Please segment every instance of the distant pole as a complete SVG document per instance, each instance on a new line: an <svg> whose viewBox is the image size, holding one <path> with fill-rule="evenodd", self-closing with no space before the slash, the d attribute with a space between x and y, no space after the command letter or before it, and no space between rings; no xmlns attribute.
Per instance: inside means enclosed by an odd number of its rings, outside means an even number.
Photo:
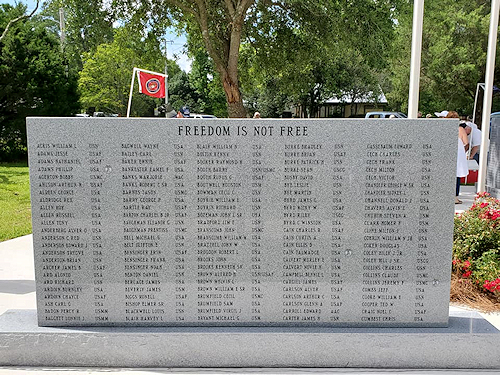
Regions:
<svg viewBox="0 0 500 375"><path fill-rule="evenodd" d="M166 40L165 38L165 117L169 116L168 115L167 111L168 99L168 68L167 66L168 62L167 43L169 43L173 44L174 41L172 40Z"/></svg>
<svg viewBox="0 0 500 375"><path fill-rule="evenodd" d="M491 6L489 34L487 56L486 72L485 79L485 86L483 103L482 126L481 125L482 137L480 152L480 160L479 167L477 191L480 192L485 192L486 181L487 153L489 149L489 135L491 108L492 103L493 85L495 62L497 37L500 6L500 0L492 0Z"/></svg>
<svg viewBox="0 0 500 375"><path fill-rule="evenodd" d="M59 8L60 26L60 37L61 51L64 52L65 40L65 17L64 8Z"/></svg>
<svg viewBox="0 0 500 375"><path fill-rule="evenodd" d="M424 6L424 0L415 0L414 3L413 18L412 41L411 57L410 80L408 104L408 118L418 118L419 91L420 72L421 62L422 38Z"/></svg>

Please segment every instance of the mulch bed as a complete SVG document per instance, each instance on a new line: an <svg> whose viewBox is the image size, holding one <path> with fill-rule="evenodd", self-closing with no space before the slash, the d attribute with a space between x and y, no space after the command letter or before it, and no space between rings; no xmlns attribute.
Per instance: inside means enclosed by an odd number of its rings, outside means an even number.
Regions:
<svg viewBox="0 0 500 375"><path fill-rule="evenodd" d="M451 286L450 301L462 305L469 307L484 313L500 312L500 295L496 296L486 291L482 288L469 281L471 280L464 279L452 273Z"/></svg>

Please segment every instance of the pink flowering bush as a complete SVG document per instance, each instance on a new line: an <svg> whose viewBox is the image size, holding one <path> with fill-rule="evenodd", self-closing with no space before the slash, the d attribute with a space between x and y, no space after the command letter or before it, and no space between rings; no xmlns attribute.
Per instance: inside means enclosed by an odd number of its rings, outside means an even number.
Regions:
<svg viewBox="0 0 500 375"><path fill-rule="evenodd" d="M483 287L491 292L495 293L500 291L500 278L495 279L497 280L492 281L486 280L483 285Z"/></svg>
<svg viewBox="0 0 500 375"><path fill-rule="evenodd" d="M453 255L453 271L463 279L474 283L488 291L500 297L500 200L491 197L488 193L479 193L476 198L471 208L463 213L455 216Z"/></svg>

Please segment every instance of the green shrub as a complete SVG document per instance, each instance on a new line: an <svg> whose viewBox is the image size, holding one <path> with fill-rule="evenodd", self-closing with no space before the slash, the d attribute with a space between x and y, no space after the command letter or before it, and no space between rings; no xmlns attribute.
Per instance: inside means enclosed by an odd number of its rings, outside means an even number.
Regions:
<svg viewBox="0 0 500 375"><path fill-rule="evenodd" d="M500 200L491 197L488 193L482 193L477 195L473 205L470 209L461 214L455 216L454 223L453 264L453 270L463 278L481 286L498 297L500 297Z"/></svg>

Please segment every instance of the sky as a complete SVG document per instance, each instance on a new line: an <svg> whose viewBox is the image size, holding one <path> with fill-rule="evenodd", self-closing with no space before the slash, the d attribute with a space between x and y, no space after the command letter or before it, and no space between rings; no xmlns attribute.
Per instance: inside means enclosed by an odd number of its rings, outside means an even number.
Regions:
<svg viewBox="0 0 500 375"><path fill-rule="evenodd" d="M187 55L182 53L186 42L186 37L182 35L178 36L172 29L170 33L169 31L166 36L167 40L172 41L172 43L168 43L167 48L167 56L169 60L175 60L179 64L180 68L187 72L191 71L191 62L188 58ZM28 13L34 9L36 5L36 0L0 0L0 3L7 3L13 5L20 3L23 3L27 5L28 9L27 8ZM41 0L39 9L44 1Z"/></svg>

